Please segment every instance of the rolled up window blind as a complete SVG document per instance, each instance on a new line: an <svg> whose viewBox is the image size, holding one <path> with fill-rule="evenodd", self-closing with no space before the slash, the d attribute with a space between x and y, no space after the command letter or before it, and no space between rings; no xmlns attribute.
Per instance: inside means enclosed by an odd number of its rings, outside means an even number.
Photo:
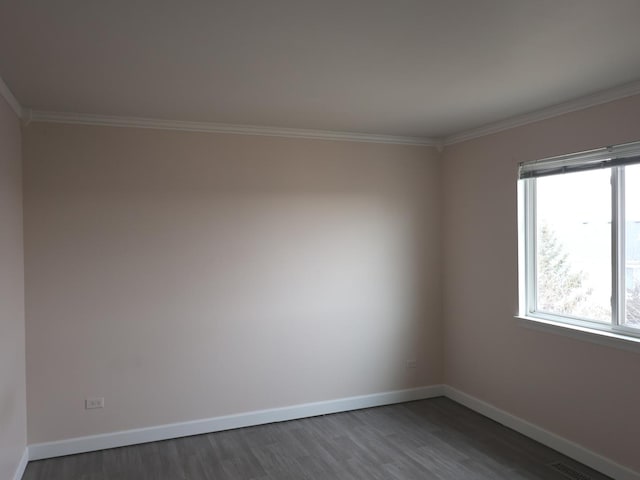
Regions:
<svg viewBox="0 0 640 480"><path fill-rule="evenodd" d="M625 165L640 164L640 142L635 142L627 144L607 147L599 149L528 162L523 162L519 165L518 178L523 179L577 172L604 168L608 168Z"/></svg>

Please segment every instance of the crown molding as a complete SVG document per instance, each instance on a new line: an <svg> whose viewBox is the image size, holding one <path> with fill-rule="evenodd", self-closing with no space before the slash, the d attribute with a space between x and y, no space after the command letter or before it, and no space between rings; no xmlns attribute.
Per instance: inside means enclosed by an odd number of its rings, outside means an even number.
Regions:
<svg viewBox="0 0 640 480"><path fill-rule="evenodd" d="M440 153L447 146L573 112L628 97L640 94L640 81L630 83L541 109L440 138L388 135L262 126L168 120L145 118L32 110L21 107L6 85L0 77L0 92L18 115L27 124L33 121L41 122L156 129L171 130L296 138L392 144L429 146L436 147Z"/></svg>
<svg viewBox="0 0 640 480"><path fill-rule="evenodd" d="M27 116L29 121L103 126L126 127L202 132L251 135L328 140L427 146L438 147L439 141L430 138L331 131L244 125L217 123L180 121L144 118L98 115L92 114L79 114L47 111L29 110Z"/></svg>
<svg viewBox="0 0 640 480"><path fill-rule="evenodd" d="M640 94L640 81L636 81L606 90L601 91L569 101L521 115L516 116L479 127L448 136L442 139L443 146L447 146L499 132L532 123L606 103L620 99Z"/></svg>
<svg viewBox="0 0 640 480"><path fill-rule="evenodd" d="M7 102L13 110L18 117L18 118L22 118L23 114L23 110L20 104L2 78L0 76L0 94Z"/></svg>

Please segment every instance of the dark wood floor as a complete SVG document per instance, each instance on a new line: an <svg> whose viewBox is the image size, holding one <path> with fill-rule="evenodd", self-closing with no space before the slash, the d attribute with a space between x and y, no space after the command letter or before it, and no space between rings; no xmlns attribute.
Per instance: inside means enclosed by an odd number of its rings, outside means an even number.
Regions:
<svg viewBox="0 0 640 480"><path fill-rule="evenodd" d="M140 480L148 479L232 480L331 480L384 479L395 480L422 479L459 480L532 479L547 480L587 479L600 480L609 478L443 397L433 399L240 429L32 462L28 464L23 480ZM550 465L558 461L582 475L571 476L559 472Z"/></svg>

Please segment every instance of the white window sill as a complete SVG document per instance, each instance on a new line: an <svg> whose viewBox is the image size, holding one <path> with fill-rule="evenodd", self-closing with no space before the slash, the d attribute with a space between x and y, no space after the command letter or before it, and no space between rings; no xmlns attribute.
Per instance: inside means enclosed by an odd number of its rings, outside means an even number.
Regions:
<svg viewBox="0 0 640 480"><path fill-rule="evenodd" d="M640 338L631 337L611 332L557 322L549 320L525 316L516 315L515 317L519 322L524 327L536 330L565 336L579 340L630 351L640 353Z"/></svg>

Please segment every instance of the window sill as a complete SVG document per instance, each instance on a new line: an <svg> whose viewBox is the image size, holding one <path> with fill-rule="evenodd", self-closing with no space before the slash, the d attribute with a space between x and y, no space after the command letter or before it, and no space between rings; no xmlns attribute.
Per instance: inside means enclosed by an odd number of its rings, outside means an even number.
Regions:
<svg viewBox="0 0 640 480"><path fill-rule="evenodd" d="M557 322L549 320L525 316L516 315L515 317L523 327L545 332L566 336L575 339L635 352L640 354L640 338L636 338L622 335L611 332Z"/></svg>

